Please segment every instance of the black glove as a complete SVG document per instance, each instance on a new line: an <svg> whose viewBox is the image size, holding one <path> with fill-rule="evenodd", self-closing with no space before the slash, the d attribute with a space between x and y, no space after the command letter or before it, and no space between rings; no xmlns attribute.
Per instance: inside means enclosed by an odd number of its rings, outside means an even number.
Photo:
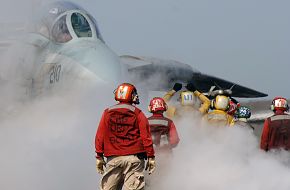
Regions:
<svg viewBox="0 0 290 190"><path fill-rule="evenodd" d="M191 82L190 82L186 85L186 89L193 92L197 90L196 86Z"/></svg>
<svg viewBox="0 0 290 190"><path fill-rule="evenodd" d="M181 90L182 86L182 84L180 83L175 83L173 87L173 90L177 92L177 91Z"/></svg>

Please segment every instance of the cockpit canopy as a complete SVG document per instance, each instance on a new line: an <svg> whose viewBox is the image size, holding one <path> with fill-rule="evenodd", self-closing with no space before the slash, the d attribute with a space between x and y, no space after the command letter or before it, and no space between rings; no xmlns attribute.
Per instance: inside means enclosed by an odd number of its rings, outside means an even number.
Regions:
<svg viewBox="0 0 290 190"><path fill-rule="evenodd" d="M56 2L46 7L45 14L40 21L37 27L37 32L45 36L51 40L58 43L64 43L69 41L75 38L96 38L104 42L98 29L97 24L95 19L91 16L82 8L70 2Z"/></svg>

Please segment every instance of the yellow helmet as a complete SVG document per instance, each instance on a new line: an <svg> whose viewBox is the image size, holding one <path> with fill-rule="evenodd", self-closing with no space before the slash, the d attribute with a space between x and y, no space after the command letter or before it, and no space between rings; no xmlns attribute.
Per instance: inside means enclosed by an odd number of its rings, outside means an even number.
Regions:
<svg viewBox="0 0 290 190"><path fill-rule="evenodd" d="M214 109L221 110L225 111L229 109L230 101L229 97L222 95L218 95L214 98L216 99L213 99L211 103L211 107Z"/></svg>
<svg viewBox="0 0 290 190"><path fill-rule="evenodd" d="M181 103L183 106L190 105L194 105L194 93L191 91L183 91L180 93L180 97Z"/></svg>

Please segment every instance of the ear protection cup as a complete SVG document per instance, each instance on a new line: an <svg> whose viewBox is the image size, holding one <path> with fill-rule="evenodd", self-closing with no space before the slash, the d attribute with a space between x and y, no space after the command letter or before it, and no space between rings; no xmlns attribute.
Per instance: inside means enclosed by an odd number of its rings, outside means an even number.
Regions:
<svg viewBox="0 0 290 190"><path fill-rule="evenodd" d="M225 111L228 111L230 107L231 106L228 106Z"/></svg>
<svg viewBox="0 0 290 190"><path fill-rule="evenodd" d="M230 105L229 103L225 111L228 111L230 109ZM229 102L230 102L230 98L228 97L227 97Z"/></svg>
<svg viewBox="0 0 290 190"><path fill-rule="evenodd" d="M151 106L148 106L148 110L151 114L152 113Z"/></svg>
<svg viewBox="0 0 290 190"><path fill-rule="evenodd" d="M165 105L165 111L169 110L168 109L168 105L166 103Z"/></svg>
<svg viewBox="0 0 290 190"><path fill-rule="evenodd" d="M275 108L273 104L271 104L270 108L273 112Z"/></svg>
<svg viewBox="0 0 290 190"><path fill-rule="evenodd" d="M215 109L214 105L215 103L215 99L212 99L211 102L210 107L211 109Z"/></svg>

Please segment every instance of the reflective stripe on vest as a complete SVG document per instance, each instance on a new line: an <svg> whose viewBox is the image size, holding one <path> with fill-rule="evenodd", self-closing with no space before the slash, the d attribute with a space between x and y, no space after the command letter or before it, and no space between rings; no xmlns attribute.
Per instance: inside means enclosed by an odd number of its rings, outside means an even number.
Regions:
<svg viewBox="0 0 290 190"><path fill-rule="evenodd" d="M122 108L131 110L133 113L135 111L135 107L131 105L125 104L118 104L120 105L115 105L109 108L109 110L118 109Z"/></svg>
<svg viewBox="0 0 290 190"><path fill-rule="evenodd" d="M157 119L150 119L148 120L150 125L161 125L168 126L168 121L167 120Z"/></svg>
<svg viewBox="0 0 290 190"><path fill-rule="evenodd" d="M216 120L227 121L228 120L226 116L227 115L215 114L208 114L207 117L209 120Z"/></svg>
<svg viewBox="0 0 290 190"><path fill-rule="evenodd" d="M282 120L290 120L290 115L278 115L271 117L271 121Z"/></svg>

